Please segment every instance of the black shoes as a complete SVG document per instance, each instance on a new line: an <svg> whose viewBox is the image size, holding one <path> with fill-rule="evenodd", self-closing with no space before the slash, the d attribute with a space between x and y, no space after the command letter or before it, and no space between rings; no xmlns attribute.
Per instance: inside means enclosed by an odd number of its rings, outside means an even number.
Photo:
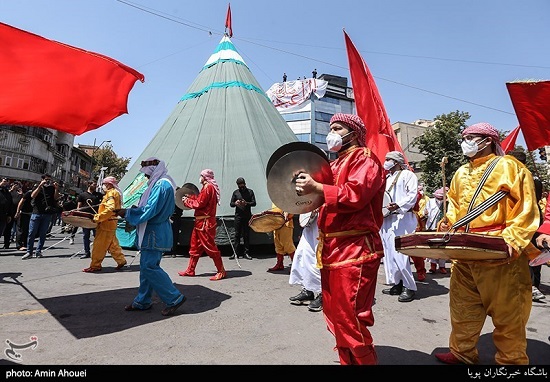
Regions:
<svg viewBox="0 0 550 382"><path fill-rule="evenodd" d="M390 288L386 289L383 289L382 292L383 294L396 295L401 295L401 294L405 288L403 288L403 285L402 280L400 283L395 285Z"/></svg>
<svg viewBox="0 0 550 382"><path fill-rule="evenodd" d="M161 313L164 316L170 316L174 315L177 309L186 301L186 297L184 296L180 302L174 306L168 307L162 310Z"/></svg>
<svg viewBox="0 0 550 382"><path fill-rule="evenodd" d="M313 301L315 298L314 293L305 289L302 289L300 293L297 295L289 298L291 304L296 305L301 305L305 303Z"/></svg>
<svg viewBox="0 0 550 382"><path fill-rule="evenodd" d="M235 255L234 254L230 256L229 259L230 260L234 260L235 259Z"/></svg>
<svg viewBox="0 0 550 382"><path fill-rule="evenodd" d="M252 260L252 257L247 253L245 253L244 256L244 258L248 260Z"/></svg>
<svg viewBox="0 0 550 382"><path fill-rule="evenodd" d="M89 258L92 256L88 253L86 254L84 254L80 256L80 259L84 259Z"/></svg>
<svg viewBox="0 0 550 382"><path fill-rule="evenodd" d="M402 293L399 295L398 300L400 302L409 302L413 300L414 300L415 293L416 292L405 287L403 287Z"/></svg>
<svg viewBox="0 0 550 382"><path fill-rule="evenodd" d="M322 311L322 293L319 293L317 297L308 305L308 310L310 311L317 312Z"/></svg>

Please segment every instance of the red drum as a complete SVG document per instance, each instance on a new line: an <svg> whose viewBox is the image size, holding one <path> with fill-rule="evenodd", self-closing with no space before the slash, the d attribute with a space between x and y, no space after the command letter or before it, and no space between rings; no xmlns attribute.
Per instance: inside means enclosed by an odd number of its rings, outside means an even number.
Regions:
<svg viewBox="0 0 550 382"><path fill-rule="evenodd" d="M264 233L268 233L278 229L282 227L286 222L286 220L283 213L268 210L258 214L254 214L249 221L249 225L255 232Z"/></svg>
<svg viewBox="0 0 550 382"><path fill-rule="evenodd" d="M451 260L500 260L508 258L507 246L502 237L479 234L467 233L422 232L418 232L395 237L395 242L396 250L406 255L420 257Z"/></svg>
<svg viewBox="0 0 550 382"><path fill-rule="evenodd" d="M97 227L97 223L94 222L93 219L94 214L90 213L73 210L74 211L66 211L62 212L61 218L64 223L72 225L72 226L85 228L92 229Z"/></svg>

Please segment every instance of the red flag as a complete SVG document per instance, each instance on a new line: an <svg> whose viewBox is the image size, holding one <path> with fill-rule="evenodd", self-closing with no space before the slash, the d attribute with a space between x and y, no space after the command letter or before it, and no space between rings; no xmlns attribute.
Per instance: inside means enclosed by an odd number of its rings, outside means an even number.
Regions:
<svg viewBox="0 0 550 382"><path fill-rule="evenodd" d="M398 141L385 110L382 100L370 71L365 62L344 30L344 33L351 77L357 112L365 124L367 131L365 143L378 158L383 163L386 155L389 151L397 151L404 153ZM404 160L408 163L407 159Z"/></svg>
<svg viewBox="0 0 550 382"><path fill-rule="evenodd" d="M226 32L228 29L228 36L231 38L233 35L232 31L231 12L230 3L228 5L228 9L225 24Z"/></svg>
<svg viewBox="0 0 550 382"><path fill-rule="evenodd" d="M144 76L133 69L109 57L51 40L42 37L0 22L0 78L4 91L0 92L0 124L12 124L50 128L77 135L100 127L122 114L127 113L127 96L137 80L144 81Z"/></svg>
<svg viewBox="0 0 550 382"><path fill-rule="evenodd" d="M515 148L515 143L517 139L520 129L520 125L513 130L505 137L501 143L501 146L504 152L507 153Z"/></svg>
<svg viewBox="0 0 550 382"><path fill-rule="evenodd" d="M544 146L550 145L550 81L525 81L523 82L510 82L506 84L514 108L528 149L532 151Z"/></svg>

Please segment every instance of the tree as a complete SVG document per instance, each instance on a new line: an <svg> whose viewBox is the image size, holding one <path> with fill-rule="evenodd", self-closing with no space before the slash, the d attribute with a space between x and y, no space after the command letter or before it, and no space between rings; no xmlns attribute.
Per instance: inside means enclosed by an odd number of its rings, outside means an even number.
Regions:
<svg viewBox="0 0 550 382"><path fill-rule="evenodd" d="M107 167L107 170L105 172L105 176L112 176L119 180L126 174L129 163L131 158L118 158L115 153L112 149L112 145L106 145L98 149L93 153L93 158L94 164L93 173L98 176L102 167Z"/></svg>
<svg viewBox="0 0 550 382"><path fill-rule="evenodd" d="M466 122L470 117L469 113L457 111L436 116L434 120L434 126L427 129L425 133L421 136L417 137L413 140L412 145L418 148L425 158L420 164L420 168L422 172L420 181L425 184L425 192L432 193L443 186L442 169L442 161L445 156L448 162L444 165L445 185L448 186L453 175L462 164L466 163L466 159L463 155L460 144L462 138L461 133L467 125Z"/></svg>

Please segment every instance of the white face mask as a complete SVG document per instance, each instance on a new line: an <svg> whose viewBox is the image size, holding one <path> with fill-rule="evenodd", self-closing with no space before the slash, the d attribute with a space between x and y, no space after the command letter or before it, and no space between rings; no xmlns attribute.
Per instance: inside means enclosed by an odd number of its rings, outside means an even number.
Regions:
<svg viewBox="0 0 550 382"><path fill-rule="evenodd" d="M386 160L383 165L384 169L388 171L392 169L396 164L393 160Z"/></svg>
<svg viewBox="0 0 550 382"><path fill-rule="evenodd" d="M104 184L103 183L102 188L103 192L107 192L108 189L106 185Z"/></svg>
<svg viewBox="0 0 550 382"><path fill-rule="evenodd" d="M484 138L484 139L478 142L477 142L473 140L465 140L461 143L461 147L464 155L471 158L477 154L479 150L479 144L480 144L488 138Z"/></svg>
<svg viewBox="0 0 550 382"><path fill-rule="evenodd" d="M202 184L203 183L203 179L202 174L199 178L199 184Z"/></svg>
<svg viewBox="0 0 550 382"><path fill-rule="evenodd" d="M340 151L343 145L343 138L344 138L353 133L353 131L341 136L334 132L329 132L329 133L326 138L326 140L327 146L329 151L336 152Z"/></svg>

